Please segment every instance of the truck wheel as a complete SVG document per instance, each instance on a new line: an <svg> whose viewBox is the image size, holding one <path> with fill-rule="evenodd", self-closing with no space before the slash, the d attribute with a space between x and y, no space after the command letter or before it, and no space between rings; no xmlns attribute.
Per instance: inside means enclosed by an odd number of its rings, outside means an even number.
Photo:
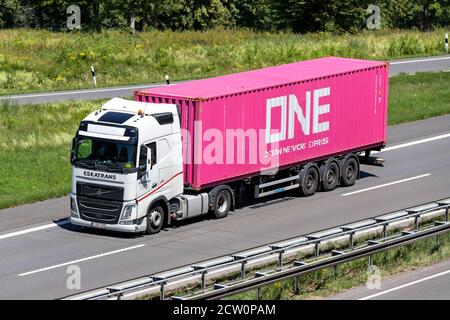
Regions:
<svg viewBox="0 0 450 320"><path fill-rule="evenodd" d="M342 173L342 184L345 186L352 186L355 182L359 174L359 165L356 159L352 157L349 157L344 163Z"/></svg>
<svg viewBox="0 0 450 320"><path fill-rule="evenodd" d="M323 172L322 181L322 186L324 191L330 191L335 189L338 183L339 173L339 167L337 163L333 161L332 161L325 165L326 166Z"/></svg>
<svg viewBox="0 0 450 320"><path fill-rule="evenodd" d="M312 166L308 168L300 182L300 190L302 195L305 196L310 196L314 194L318 187L319 183L319 174L317 168L313 166Z"/></svg>
<svg viewBox="0 0 450 320"><path fill-rule="evenodd" d="M212 210L214 214L214 216L218 219L223 218L227 216L230 209L232 200L231 195L229 191L225 189L222 189L217 193L213 203Z"/></svg>
<svg viewBox="0 0 450 320"><path fill-rule="evenodd" d="M159 232L163 226L165 213L163 209L160 205L154 205L149 211L146 218L147 220L146 234L154 234Z"/></svg>

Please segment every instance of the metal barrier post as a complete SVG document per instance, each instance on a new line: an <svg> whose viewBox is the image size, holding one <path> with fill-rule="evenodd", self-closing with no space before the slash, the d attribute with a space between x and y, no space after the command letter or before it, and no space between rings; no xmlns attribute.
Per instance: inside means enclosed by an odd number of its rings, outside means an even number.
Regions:
<svg viewBox="0 0 450 320"><path fill-rule="evenodd" d="M256 289L256 299L259 300L261 299L261 286L258 286ZM268 274L261 272L256 272L255 274L255 278L262 277L266 276Z"/></svg>
<svg viewBox="0 0 450 320"><path fill-rule="evenodd" d="M350 242L349 240L350 249L353 249L354 247L354 232L350 233Z"/></svg>
<svg viewBox="0 0 450 320"><path fill-rule="evenodd" d="M295 276L294 279L294 294L298 295L300 291L299 276Z"/></svg>
<svg viewBox="0 0 450 320"><path fill-rule="evenodd" d="M160 288L160 300L164 300L165 296L165 285L167 281L165 278L157 276L155 276L151 278L154 282L161 281Z"/></svg>
<svg viewBox="0 0 450 320"><path fill-rule="evenodd" d="M207 271L207 270L204 266L200 265L192 265L194 266L190 266L195 270L193 271L197 271L201 272L201 289L205 289L205 279Z"/></svg>
<svg viewBox="0 0 450 320"><path fill-rule="evenodd" d="M300 276L295 276L294 279L294 294L299 294L300 292ZM297 261L299 260L295 261L294 262L294 266L302 266L307 265L307 263L303 261Z"/></svg>
<svg viewBox="0 0 450 320"><path fill-rule="evenodd" d="M204 289L205 289L205 280L206 270L202 272L201 281L201 288Z"/></svg>
<svg viewBox="0 0 450 320"><path fill-rule="evenodd" d="M241 278L244 279L245 277L245 268L246 260L244 259L241 264Z"/></svg>
<svg viewBox="0 0 450 320"><path fill-rule="evenodd" d="M164 300L165 296L165 282L162 282L160 288L160 300Z"/></svg>
<svg viewBox="0 0 450 320"><path fill-rule="evenodd" d="M345 253L342 251L336 250L332 250L331 255L334 256L341 255ZM338 264L335 264L333 267L333 276L336 276L337 274L338 268Z"/></svg>
<svg viewBox="0 0 450 320"><path fill-rule="evenodd" d="M449 221L449 207L447 207L445 213L446 221Z"/></svg>
<svg viewBox="0 0 450 320"><path fill-rule="evenodd" d="M282 267L283 261L283 252L282 249L279 253L279 259L278 264L281 270Z"/></svg>

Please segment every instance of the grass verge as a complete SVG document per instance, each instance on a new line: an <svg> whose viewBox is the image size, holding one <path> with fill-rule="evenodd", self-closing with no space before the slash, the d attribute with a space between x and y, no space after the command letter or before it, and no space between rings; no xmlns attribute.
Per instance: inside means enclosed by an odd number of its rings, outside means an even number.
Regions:
<svg viewBox="0 0 450 320"><path fill-rule="evenodd" d="M244 30L215 30L203 32L186 32L154 31L138 33L133 36L126 32L114 31L106 31L100 34L94 33L79 33L51 32L43 30L14 29L16 30L0 30L0 95L17 93L93 87L89 67L95 65L98 86L106 86L158 82L162 82L166 73L174 80L202 78L330 55L345 57L376 59L384 59L445 54L443 45L444 29L440 29L427 33L403 30L366 30L357 34L346 34L338 35L327 33L296 34L288 32L269 33Z"/></svg>
<svg viewBox="0 0 450 320"><path fill-rule="evenodd" d="M328 268L301 276L299 281L301 290L299 294L294 294L293 290L295 281L291 279L266 286L261 289L261 299L268 300L282 300L319 299L336 294L356 286L364 285L368 277L367 269L368 261L366 257L340 265L335 274L332 268ZM423 240L398 248L375 254L373 264L380 269L382 278L402 272L411 271L421 267L438 263L450 259L450 232L440 236L439 245L435 238L431 238ZM226 299L235 300L241 300L256 299L256 295L255 291L250 291L232 296Z"/></svg>
<svg viewBox="0 0 450 320"><path fill-rule="evenodd" d="M71 167L69 160L69 152L71 139L75 133L79 123L91 110L97 109L101 101L88 101L86 102L74 102L19 106L11 105L0 105L0 112L0 163L0 175L2 179L0 183L0 209L17 205L64 195L70 192Z"/></svg>
<svg viewBox="0 0 450 320"><path fill-rule="evenodd" d="M104 100L96 101L70 102L20 106L10 105L0 105L0 172L0 209L17 205L64 195L70 191L70 180L69 145L80 121L91 111L99 107ZM389 114L389 124L396 124L450 113L450 73L422 73L415 75L401 75L390 79Z"/></svg>

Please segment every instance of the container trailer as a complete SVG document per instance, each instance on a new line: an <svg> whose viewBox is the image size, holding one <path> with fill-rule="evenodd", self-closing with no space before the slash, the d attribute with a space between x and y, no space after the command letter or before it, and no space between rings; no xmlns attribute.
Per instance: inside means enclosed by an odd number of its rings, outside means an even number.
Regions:
<svg viewBox="0 0 450 320"><path fill-rule="evenodd" d="M71 222L77 225L119 231L157 233L164 226L176 221L207 214L222 218L250 198L260 198L289 190L309 197L317 191L330 191L339 186L352 186L359 176L360 161L372 161L370 150L381 150L386 144L388 81L388 66L387 62L328 57L200 80L186 82L136 91L133 101L117 98L112 99L82 120L72 143L71 160L72 165Z"/></svg>

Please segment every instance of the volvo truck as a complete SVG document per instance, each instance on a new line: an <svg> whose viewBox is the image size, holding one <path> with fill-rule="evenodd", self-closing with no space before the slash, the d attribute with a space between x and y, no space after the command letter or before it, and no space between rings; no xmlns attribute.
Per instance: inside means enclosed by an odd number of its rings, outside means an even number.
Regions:
<svg viewBox="0 0 450 320"><path fill-rule="evenodd" d="M136 91L133 100L114 98L104 104L81 121L72 143L71 153L72 175L72 190L70 194L70 222L75 225L118 231L155 233L177 221L208 214L220 219L249 199L262 198L289 190L303 196L311 196L317 191L328 192L338 187L352 186L359 176L361 161L369 161L371 150L381 150L386 144L388 81L388 66L385 62L328 57L211 78L186 82ZM283 219L274 214L273 219Z"/></svg>

